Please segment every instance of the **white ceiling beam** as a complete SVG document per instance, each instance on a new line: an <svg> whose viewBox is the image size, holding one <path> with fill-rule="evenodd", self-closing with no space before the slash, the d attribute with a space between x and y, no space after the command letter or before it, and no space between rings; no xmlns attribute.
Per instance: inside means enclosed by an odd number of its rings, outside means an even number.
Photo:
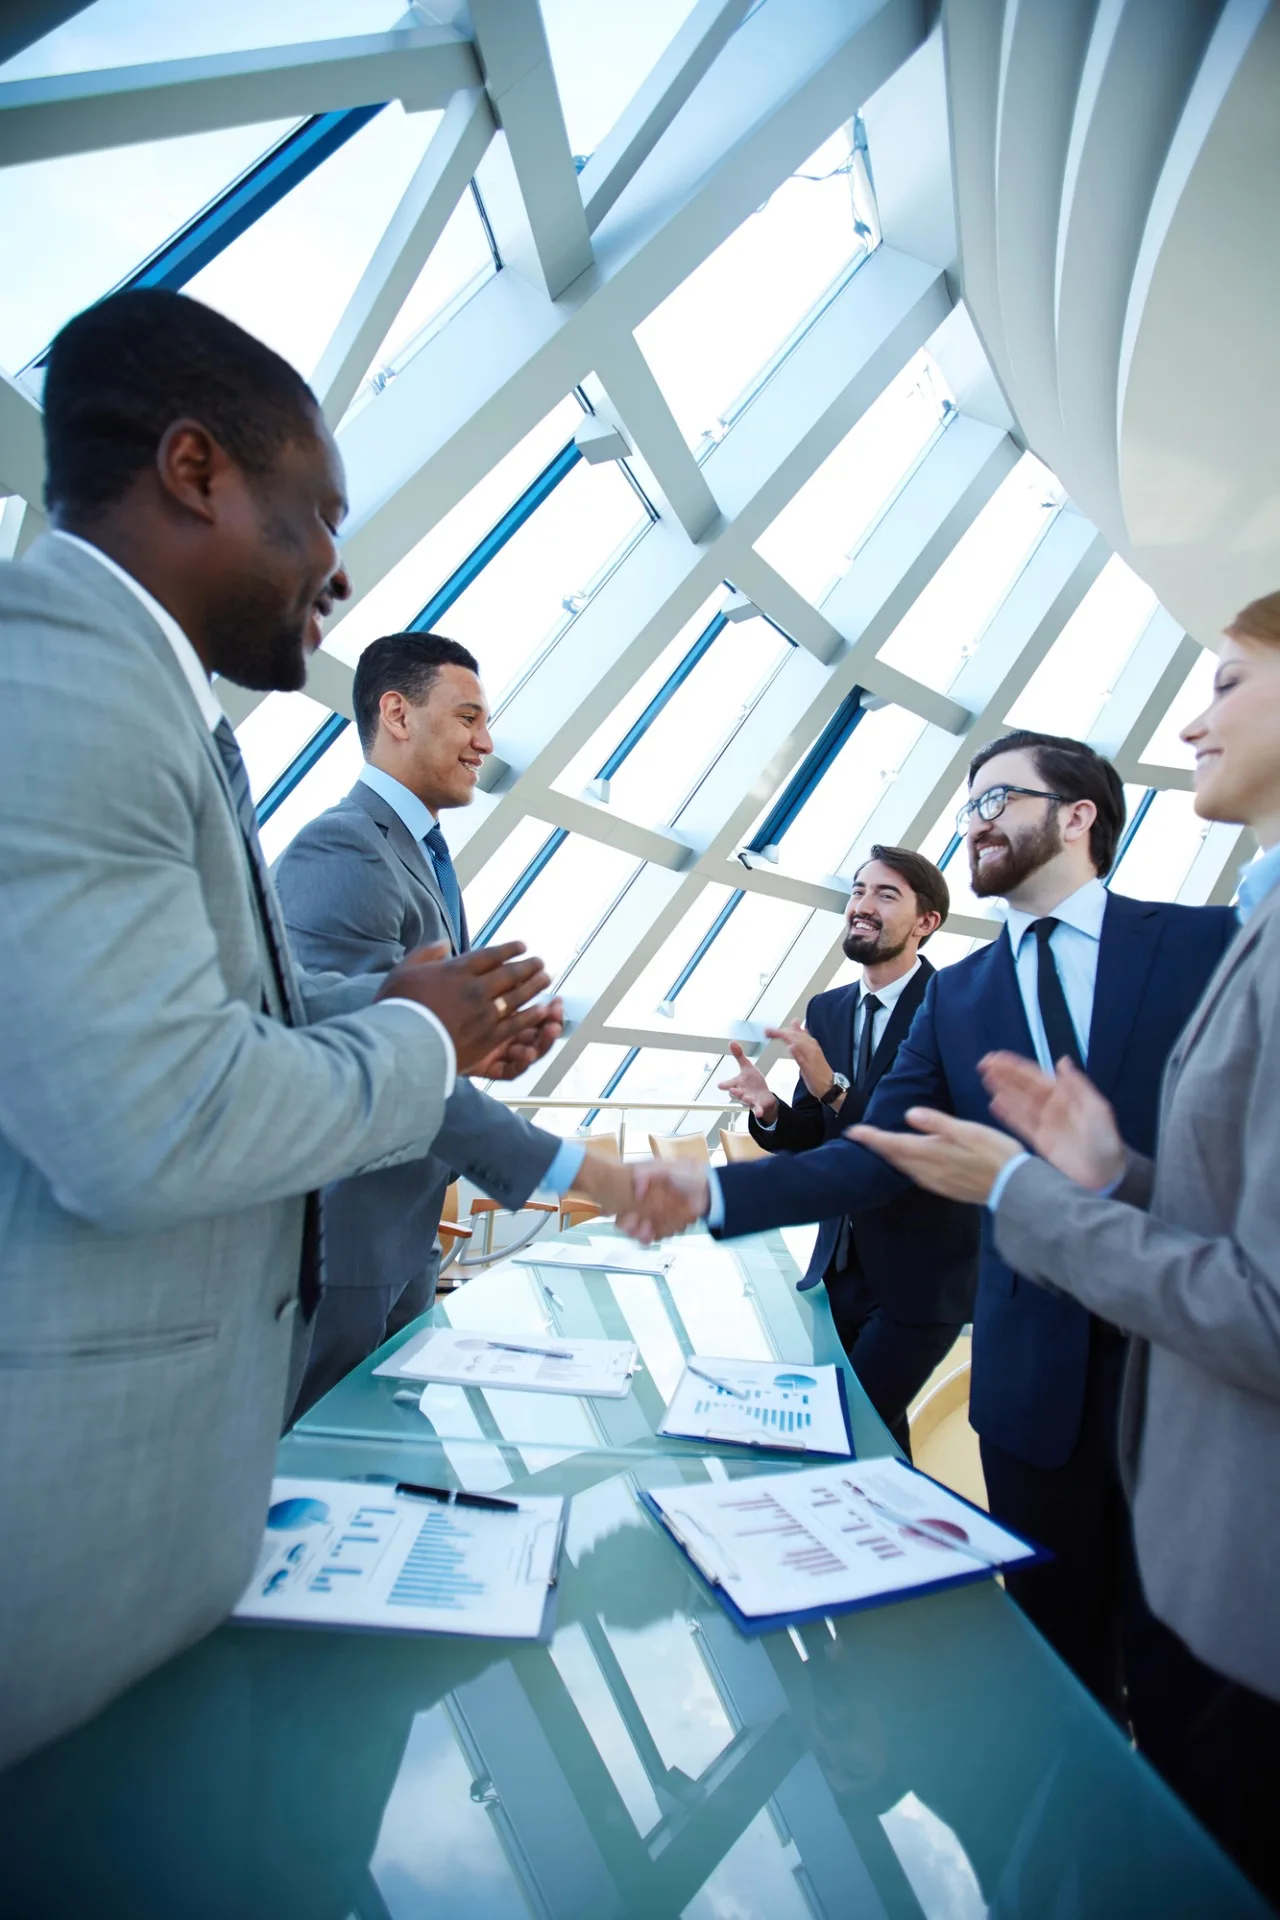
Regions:
<svg viewBox="0 0 1280 1920"><path fill-rule="evenodd" d="M346 307L310 381L332 428L341 420L492 139L495 122L484 90L470 89L455 94Z"/></svg>
<svg viewBox="0 0 1280 1920"><path fill-rule="evenodd" d="M1168 790L1194 791L1194 773L1192 769L1171 767L1140 761L1134 761L1125 777L1128 784Z"/></svg>
<svg viewBox="0 0 1280 1920"><path fill-rule="evenodd" d="M669 830L644 827L611 810L603 804L549 787L537 798L537 817L554 826L585 835L598 843L611 846L674 872L681 872L692 866L695 856L689 844Z"/></svg>
<svg viewBox="0 0 1280 1920"><path fill-rule="evenodd" d="M543 24L536 0L471 0L470 11L476 47L493 111L504 134L511 171L523 205L533 255L503 236L508 197L499 190L490 209L504 263L529 275L550 300L557 300L593 263L593 253Z"/></svg>
<svg viewBox="0 0 1280 1920"><path fill-rule="evenodd" d="M37 509L43 498L45 465L41 408L32 396L0 370L0 493L16 493Z"/></svg>
<svg viewBox="0 0 1280 1920"><path fill-rule="evenodd" d="M588 228L594 232L716 59L750 8L753 0L700 0L612 128L591 157L579 178Z"/></svg>
<svg viewBox="0 0 1280 1920"><path fill-rule="evenodd" d="M1126 781L1204 650L1163 607L1157 607L1121 672L1089 736L1089 744L1112 760Z"/></svg>
<svg viewBox="0 0 1280 1920"><path fill-rule="evenodd" d="M455 92L479 83L473 47L456 33L434 25L378 34L0 83L0 166L353 107L400 100L408 111L444 108Z"/></svg>
<svg viewBox="0 0 1280 1920"><path fill-rule="evenodd" d="M644 355L629 328L616 331L597 357L596 373L608 397L610 406L652 475L662 499L657 504L666 506L694 544L703 540L720 519L720 510L703 472L698 465Z"/></svg>

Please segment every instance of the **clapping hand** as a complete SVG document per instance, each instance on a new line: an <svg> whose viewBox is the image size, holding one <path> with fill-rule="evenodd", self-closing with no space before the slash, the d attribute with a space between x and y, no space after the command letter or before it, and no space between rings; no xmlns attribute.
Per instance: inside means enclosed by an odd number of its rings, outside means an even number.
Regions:
<svg viewBox="0 0 1280 1920"><path fill-rule="evenodd" d="M731 1041L730 1051L738 1067L737 1075L718 1084L720 1090L729 1092L734 1099L750 1109L753 1115L766 1126L773 1126L777 1116L778 1102L762 1073L747 1057L738 1041Z"/></svg>
<svg viewBox="0 0 1280 1920"><path fill-rule="evenodd" d="M1014 1130L1031 1149L1081 1186L1096 1190L1111 1186L1124 1173L1126 1154L1113 1109L1084 1073L1067 1058L1059 1062L1055 1076L1044 1073L1033 1061L1007 1051L987 1055L980 1063L980 1072L991 1101L991 1114Z"/></svg>
<svg viewBox="0 0 1280 1920"><path fill-rule="evenodd" d="M548 1052L564 1030L563 1000L557 998L525 1009L529 1023L511 1039L495 1050L471 1070L473 1077L501 1081L516 1080Z"/></svg>
<svg viewBox="0 0 1280 1920"><path fill-rule="evenodd" d="M681 1231L705 1215L710 1200L706 1167L685 1161L641 1162L633 1171L635 1198L630 1211L619 1214L618 1227L646 1246Z"/></svg>
<svg viewBox="0 0 1280 1920"><path fill-rule="evenodd" d="M512 1046L522 1048L533 1043L524 1038L532 1032L543 1033L542 1010L527 1006L551 982L540 958L526 958L523 943L514 942L450 957L443 942L409 954L384 977L376 999L398 998L416 1001L434 1013L453 1039L459 1072L471 1074Z"/></svg>
<svg viewBox="0 0 1280 1920"><path fill-rule="evenodd" d="M799 1021L793 1021L777 1029L765 1028L766 1038L783 1042L794 1061L810 1093L819 1100L832 1089L834 1073L819 1043Z"/></svg>

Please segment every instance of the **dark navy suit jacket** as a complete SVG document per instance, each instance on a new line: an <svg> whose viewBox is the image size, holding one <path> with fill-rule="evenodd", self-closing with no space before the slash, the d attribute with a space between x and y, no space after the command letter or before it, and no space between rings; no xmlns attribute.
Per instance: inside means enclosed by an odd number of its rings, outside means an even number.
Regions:
<svg viewBox="0 0 1280 1920"><path fill-rule="evenodd" d="M1231 910L1142 903L1114 894L1109 897L1102 932L1086 1068L1113 1106L1125 1141L1145 1155L1154 1152L1159 1087L1167 1057L1237 925ZM980 1436L1035 1466L1064 1465L1078 1437L1089 1349L1089 1316L1067 1296L1048 1292L1012 1272L996 1252L989 1216L984 1215L979 1285L975 1307L970 1419ZM980 951L935 974L908 1036L867 1108L868 1123L903 1132L907 1108L923 1104L975 1121L989 1121L989 1103L977 1070L981 1057L998 1048L1035 1057L1006 934ZM726 1209L722 1237L734 1237L878 1206L909 1189L911 1183L873 1154L842 1137L810 1153L727 1167L718 1171Z"/></svg>
<svg viewBox="0 0 1280 1920"><path fill-rule="evenodd" d="M972 1316L981 1226L978 1210L911 1189L881 1205L857 1212L852 1219L852 1239L859 1266L889 1318L910 1324L965 1323ZM892 1065L922 1003L934 971L923 955L918 969L891 1010L862 1087L851 1087L838 1114L816 1100L801 1076L790 1106L780 1102L775 1128L763 1129L753 1118L748 1122L753 1137L771 1152L803 1153L840 1138L845 1128L862 1118L877 1085ZM854 1021L860 988L851 984L815 996L806 1010L806 1024L833 1069L853 1077ZM801 1291L817 1285L832 1264L844 1215L822 1221Z"/></svg>

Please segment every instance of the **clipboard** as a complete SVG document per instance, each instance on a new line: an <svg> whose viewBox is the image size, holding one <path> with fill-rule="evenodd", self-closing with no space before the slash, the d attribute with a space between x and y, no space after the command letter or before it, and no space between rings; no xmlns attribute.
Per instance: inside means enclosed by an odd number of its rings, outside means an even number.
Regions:
<svg viewBox="0 0 1280 1920"><path fill-rule="evenodd" d="M731 1362L706 1359L704 1373L702 1355L689 1358L657 1432L661 1437L687 1441L705 1451L708 1447L737 1456L772 1451L793 1459L821 1460L853 1460L856 1456L844 1368L830 1363L797 1371L787 1362ZM707 1429L693 1433L666 1423L690 1373L700 1382L709 1382L714 1374L736 1370L735 1380L746 1378L748 1368L759 1366L763 1375L788 1376L788 1389L803 1381L807 1387L816 1373L833 1374L837 1414L843 1430L843 1446L835 1449L808 1445L799 1436L804 1430L794 1426L786 1435L773 1426L760 1425L759 1433L736 1438Z"/></svg>
<svg viewBox="0 0 1280 1920"><path fill-rule="evenodd" d="M963 1560L957 1551L955 1570L887 1591L854 1596L843 1600L829 1599L812 1607L786 1608L770 1614L747 1613L739 1606L719 1573L700 1559L696 1544L683 1535L648 1489L637 1489L637 1497L666 1537L680 1551L704 1587L745 1637L752 1638L809 1622L820 1622L838 1614L864 1611L989 1580L1006 1565L1016 1564L1020 1569L1048 1562L1055 1557L1050 1551L1002 1526L1000 1530L1018 1543L1026 1551L1005 1561L991 1561L982 1565ZM982 1523L991 1524L991 1516L951 1489L940 1489L950 1501L974 1514ZM939 1485L908 1462L898 1461L903 1470L932 1485ZM760 1485L758 1480L746 1479L737 1484L745 1489Z"/></svg>

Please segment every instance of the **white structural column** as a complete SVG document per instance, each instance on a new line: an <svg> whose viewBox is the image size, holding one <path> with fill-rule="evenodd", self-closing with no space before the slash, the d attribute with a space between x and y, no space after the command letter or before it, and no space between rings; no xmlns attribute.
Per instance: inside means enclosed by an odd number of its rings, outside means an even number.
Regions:
<svg viewBox="0 0 1280 1920"><path fill-rule="evenodd" d="M36 505L42 500L45 470L41 410L33 398L0 370L0 493L18 494L31 505Z"/></svg>
<svg viewBox="0 0 1280 1920"><path fill-rule="evenodd" d="M456 93L400 201L319 362L311 381L331 426L339 423L485 152L495 127L487 96L478 88Z"/></svg>
<svg viewBox="0 0 1280 1920"><path fill-rule="evenodd" d="M471 0L470 11L477 49L494 114L505 136L511 176L519 194L519 208L495 202L491 209L504 261L526 275L553 301L592 265L592 248L537 0ZM524 257L501 228L518 214L530 237L533 253Z"/></svg>
<svg viewBox="0 0 1280 1920"><path fill-rule="evenodd" d="M477 85L479 74L472 46L445 27L418 26L405 30L331 41L0 83L0 166L314 113L400 100L407 110L442 109L457 90Z"/></svg>
<svg viewBox="0 0 1280 1920"><path fill-rule="evenodd" d="M688 446L645 357L629 328L616 333L597 355L596 373L606 392L615 415L653 475L664 504L693 542L701 541L717 521L720 511L705 477Z"/></svg>

